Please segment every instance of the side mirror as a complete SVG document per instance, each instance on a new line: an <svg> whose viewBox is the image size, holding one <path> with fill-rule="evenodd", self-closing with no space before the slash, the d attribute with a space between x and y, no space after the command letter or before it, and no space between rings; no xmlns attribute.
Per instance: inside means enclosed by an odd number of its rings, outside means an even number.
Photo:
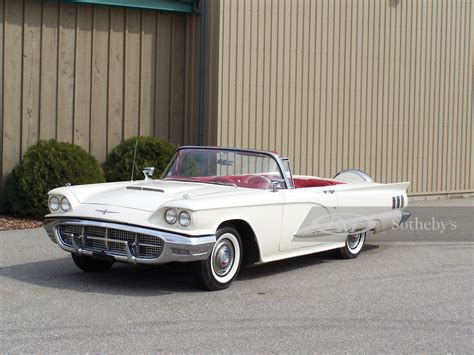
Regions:
<svg viewBox="0 0 474 355"><path fill-rule="evenodd" d="M282 183L284 183L284 180L282 179L273 179L271 180L272 192L277 192L282 187Z"/></svg>
<svg viewBox="0 0 474 355"><path fill-rule="evenodd" d="M143 171L144 176L146 181L151 180L149 179L153 176L155 168L153 167L145 167Z"/></svg>

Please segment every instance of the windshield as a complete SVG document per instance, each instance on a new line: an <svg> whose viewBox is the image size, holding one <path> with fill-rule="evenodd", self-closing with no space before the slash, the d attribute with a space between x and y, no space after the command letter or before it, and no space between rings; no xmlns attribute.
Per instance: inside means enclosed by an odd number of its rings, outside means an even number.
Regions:
<svg viewBox="0 0 474 355"><path fill-rule="evenodd" d="M186 181L216 184L258 189L272 189L272 180L276 179L283 180L277 161L271 156L260 152L216 149L185 148L178 151L174 158L161 177L163 180Z"/></svg>

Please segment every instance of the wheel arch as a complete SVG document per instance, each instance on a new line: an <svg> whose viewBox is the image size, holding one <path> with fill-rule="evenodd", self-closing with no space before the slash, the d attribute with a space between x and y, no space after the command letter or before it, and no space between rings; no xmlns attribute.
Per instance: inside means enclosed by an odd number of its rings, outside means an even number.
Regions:
<svg viewBox="0 0 474 355"><path fill-rule="evenodd" d="M231 227L235 228L238 232L240 236L242 243L242 256L243 254L242 265L245 266L249 266L255 264L261 260L260 250L254 230L248 222L242 219L233 219L224 221L219 225L217 229L224 227Z"/></svg>

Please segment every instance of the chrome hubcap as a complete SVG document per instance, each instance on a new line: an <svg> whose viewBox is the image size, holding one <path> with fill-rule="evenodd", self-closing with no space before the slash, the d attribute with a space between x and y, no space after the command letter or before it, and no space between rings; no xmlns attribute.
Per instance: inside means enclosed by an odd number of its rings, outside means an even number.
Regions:
<svg viewBox="0 0 474 355"><path fill-rule="evenodd" d="M213 255L213 266L216 274L221 277L227 275L232 267L234 258L234 249L232 243L226 239L221 241L215 248Z"/></svg>
<svg viewBox="0 0 474 355"><path fill-rule="evenodd" d="M347 244L349 249L356 249L360 242L362 234L360 233L358 234L352 234L348 236L347 240Z"/></svg>

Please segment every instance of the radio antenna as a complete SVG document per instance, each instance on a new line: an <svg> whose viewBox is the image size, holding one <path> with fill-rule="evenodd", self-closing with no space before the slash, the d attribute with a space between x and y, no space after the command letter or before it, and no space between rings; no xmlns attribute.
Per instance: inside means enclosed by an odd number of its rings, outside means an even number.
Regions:
<svg viewBox="0 0 474 355"><path fill-rule="evenodd" d="M138 137L137 138L135 144L134 155L132 169L131 177L131 181L135 180L134 179L134 173L136 158L137 151Z"/></svg>

